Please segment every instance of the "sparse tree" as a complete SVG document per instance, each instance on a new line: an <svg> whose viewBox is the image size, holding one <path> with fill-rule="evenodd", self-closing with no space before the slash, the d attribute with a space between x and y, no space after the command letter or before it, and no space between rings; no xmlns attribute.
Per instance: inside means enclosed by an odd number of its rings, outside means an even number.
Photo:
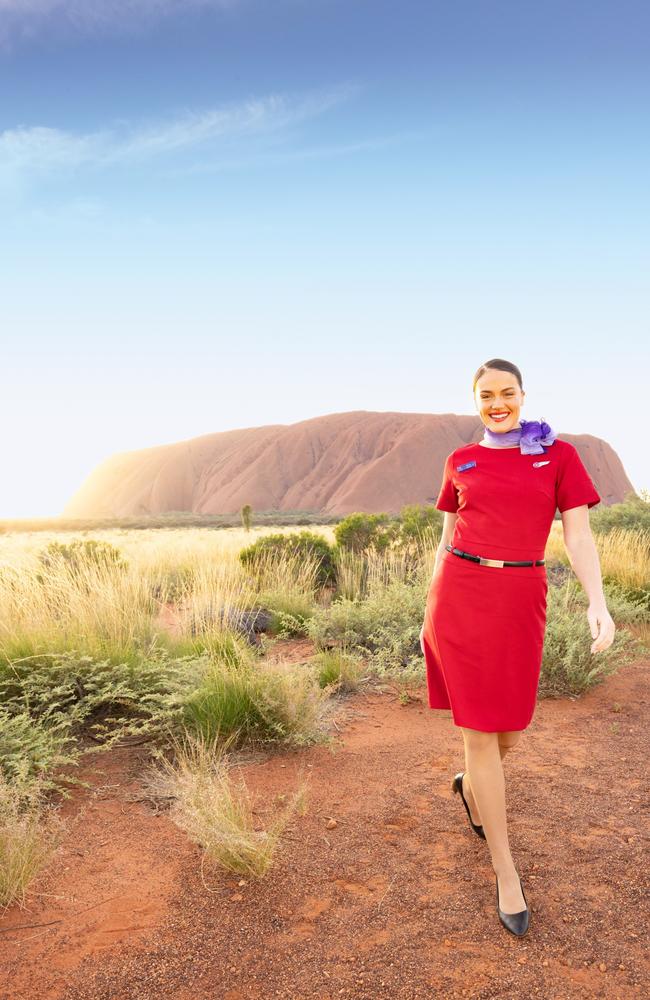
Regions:
<svg viewBox="0 0 650 1000"><path fill-rule="evenodd" d="M250 504L245 504L241 509L241 516L242 524L246 531L250 531L252 520L252 508Z"/></svg>

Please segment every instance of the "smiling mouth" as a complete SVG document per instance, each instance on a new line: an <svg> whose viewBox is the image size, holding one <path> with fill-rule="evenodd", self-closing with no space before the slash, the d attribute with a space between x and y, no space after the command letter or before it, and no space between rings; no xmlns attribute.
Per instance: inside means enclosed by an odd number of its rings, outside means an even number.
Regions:
<svg viewBox="0 0 650 1000"><path fill-rule="evenodd" d="M502 413L490 414L490 418L498 422L502 421L510 415L506 412Z"/></svg>

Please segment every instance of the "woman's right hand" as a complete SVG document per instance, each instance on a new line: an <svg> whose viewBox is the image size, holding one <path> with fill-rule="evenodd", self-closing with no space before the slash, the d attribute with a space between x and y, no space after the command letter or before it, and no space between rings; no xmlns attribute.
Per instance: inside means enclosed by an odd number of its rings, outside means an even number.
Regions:
<svg viewBox="0 0 650 1000"><path fill-rule="evenodd" d="M424 640L424 623L423 625L420 634L419 639L420 643L420 647L423 655L425 655Z"/></svg>

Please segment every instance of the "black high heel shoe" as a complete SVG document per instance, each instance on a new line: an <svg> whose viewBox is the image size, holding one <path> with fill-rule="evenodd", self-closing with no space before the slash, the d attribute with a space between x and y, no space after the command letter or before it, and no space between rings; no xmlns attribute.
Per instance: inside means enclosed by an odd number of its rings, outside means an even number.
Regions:
<svg viewBox="0 0 650 1000"><path fill-rule="evenodd" d="M470 824L474 832L480 837L485 840L485 834L482 825L475 824L472 820L470 810L463 793L462 784L462 780L465 772L459 772L454 778L452 782L452 789L454 793L459 793L465 807Z"/></svg>
<svg viewBox="0 0 650 1000"><path fill-rule="evenodd" d="M517 936L523 936L528 930L529 925L530 913L520 877L520 883L522 894L526 903L526 909L513 913L505 913L500 909L499 902L499 896L498 875L496 881L497 911L500 921L507 930Z"/></svg>

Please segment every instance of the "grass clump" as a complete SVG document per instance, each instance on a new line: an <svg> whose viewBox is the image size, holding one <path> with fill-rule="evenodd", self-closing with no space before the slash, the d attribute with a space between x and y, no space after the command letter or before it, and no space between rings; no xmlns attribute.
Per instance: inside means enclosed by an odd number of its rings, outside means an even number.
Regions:
<svg viewBox="0 0 650 1000"><path fill-rule="evenodd" d="M124 569L90 560L72 564L65 558L56 556L45 565L37 559L27 559L21 564L5 566L0 574L0 663L36 654L80 650L88 655L119 660L136 660L154 645L156 632L154 619L158 609L148 578L134 570Z"/></svg>
<svg viewBox="0 0 650 1000"><path fill-rule="evenodd" d="M256 828L254 803L242 779L236 784L232 778L228 748L234 741L234 737L209 739L186 732L184 737L174 742L172 759L161 756L157 765L149 771L146 782L152 794L172 801L170 816L203 850L203 859L209 859L228 871L243 875L260 877L266 874L276 857L283 833L293 814L304 809L305 789L302 785L280 809L266 830Z"/></svg>
<svg viewBox="0 0 650 1000"><path fill-rule="evenodd" d="M356 691L360 684L363 671L363 662L361 658L341 650L322 650L311 659L310 663L314 670L319 686L334 691L345 693Z"/></svg>
<svg viewBox="0 0 650 1000"><path fill-rule="evenodd" d="M232 739L239 745L246 743L279 743L292 746L303 746L326 739L325 724L331 710L326 691L321 690L307 670L297 664L279 663L260 664L256 667L231 667L213 663L205 671L198 686L189 696L184 707L183 723L189 731L212 743L221 733Z"/></svg>
<svg viewBox="0 0 650 1000"><path fill-rule="evenodd" d="M61 842L65 825L53 808L42 809L43 789L37 779L27 783L10 778L0 769L0 908L5 909L15 903L24 908L26 891L40 872L51 859Z"/></svg>

